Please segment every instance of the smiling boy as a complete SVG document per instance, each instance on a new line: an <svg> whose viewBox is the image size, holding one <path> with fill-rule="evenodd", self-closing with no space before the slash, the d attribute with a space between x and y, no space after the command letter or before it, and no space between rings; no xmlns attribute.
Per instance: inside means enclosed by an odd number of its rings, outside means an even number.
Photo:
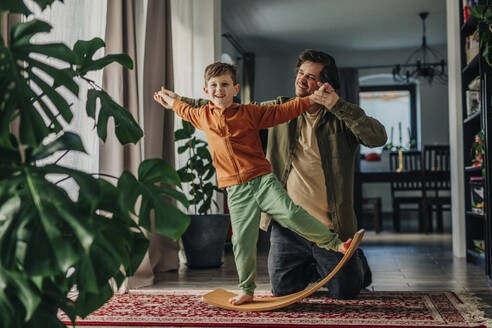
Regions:
<svg viewBox="0 0 492 328"><path fill-rule="evenodd" d="M154 99L167 109L171 109L179 116L205 132L211 150L219 187L227 190L230 215L233 234L232 239L234 256L239 278L239 287L243 293L229 300L231 304L237 305L252 301L255 287L256 267L256 249L261 211L270 214L280 225L293 231L323 248L345 253L350 245L351 238L342 244L337 235L303 209L293 203L276 177L272 173L270 162L264 156L258 131L270 127L286 122L300 115L310 108L313 103L326 104L339 100L330 85L324 84L318 90L306 97L301 97L280 105L266 106L252 105L240 105L233 102L233 98L238 92L240 87L236 82L236 67L223 63L214 63L205 68L205 92L210 100L209 104L199 108L195 108L177 99L175 94L164 89L154 94Z"/></svg>

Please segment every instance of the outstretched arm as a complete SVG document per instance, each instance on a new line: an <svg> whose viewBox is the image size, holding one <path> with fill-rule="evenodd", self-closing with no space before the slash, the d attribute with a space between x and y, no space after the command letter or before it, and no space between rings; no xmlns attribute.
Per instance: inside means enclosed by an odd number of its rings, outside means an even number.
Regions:
<svg viewBox="0 0 492 328"><path fill-rule="evenodd" d="M258 123L258 128L261 129L267 128L286 122L295 118L305 112L314 104L318 104L334 102L332 93L326 91L327 88L330 88L329 84L324 84L317 92L307 97L298 98L282 104L267 106L256 106L253 112L256 116L255 118Z"/></svg>
<svg viewBox="0 0 492 328"><path fill-rule="evenodd" d="M173 92L162 87L160 91L154 93L154 100L161 104L164 108L168 109L172 109L175 113L183 119L192 123L195 127L199 129L203 129L202 124L201 114L203 113L203 107L197 109L179 100L179 95Z"/></svg>

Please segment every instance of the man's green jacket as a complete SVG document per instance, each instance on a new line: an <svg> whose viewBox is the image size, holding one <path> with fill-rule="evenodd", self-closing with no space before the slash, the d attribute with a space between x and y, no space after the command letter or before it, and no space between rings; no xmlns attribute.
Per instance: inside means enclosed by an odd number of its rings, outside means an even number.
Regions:
<svg viewBox="0 0 492 328"><path fill-rule="evenodd" d="M323 169L326 188L328 205L335 232L339 234L341 241L353 237L357 229L357 220L354 209L354 167L359 143L369 147L383 146L388 141L384 126L374 118L367 116L361 108L340 98L331 110L325 107L321 108L323 112L315 131L318 143ZM272 166L273 172L285 187L292 164L301 130L303 115L295 119L268 129L267 158ZM182 97L182 100L196 107L207 104L207 100L186 98ZM262 102L259 105L270 105L284 103L291 98L279 97L274 100ZM270 216L264 214L261 219L260 228L267 230L271 220Z"/></svg>

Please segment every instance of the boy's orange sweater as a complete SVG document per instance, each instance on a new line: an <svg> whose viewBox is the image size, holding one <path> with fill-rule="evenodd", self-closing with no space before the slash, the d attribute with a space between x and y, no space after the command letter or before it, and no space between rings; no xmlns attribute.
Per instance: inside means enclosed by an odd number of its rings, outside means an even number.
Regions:
<svg viewBox="0 0 492 328"><path fill-rule="evenodd" d="M179 116L197 128L204 131L208 141L217 175L218 184L220 188L247 182L256 177L272 172L271 165L264 155L259 134L259 130L271 127L288 121L300 115L310 107L309 97L302 97L279 105L267 106L262 106L250 104L244 105L234 103L224 110L214 106L212 102L199 108L195 108L181 101L175 100L172 110Z"/></svg>

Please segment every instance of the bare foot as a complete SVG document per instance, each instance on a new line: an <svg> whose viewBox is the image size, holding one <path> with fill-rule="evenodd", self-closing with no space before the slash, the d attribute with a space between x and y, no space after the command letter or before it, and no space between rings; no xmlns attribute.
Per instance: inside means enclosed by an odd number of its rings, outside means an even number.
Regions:
<svg viewBox="0 0 492 328"><path fill-rule="evenodd" d="M229 299L229 303L230 303L233 305L239 305L245 303L251 302L253 299L253 297L254 296L243 293Z"/></svg>

